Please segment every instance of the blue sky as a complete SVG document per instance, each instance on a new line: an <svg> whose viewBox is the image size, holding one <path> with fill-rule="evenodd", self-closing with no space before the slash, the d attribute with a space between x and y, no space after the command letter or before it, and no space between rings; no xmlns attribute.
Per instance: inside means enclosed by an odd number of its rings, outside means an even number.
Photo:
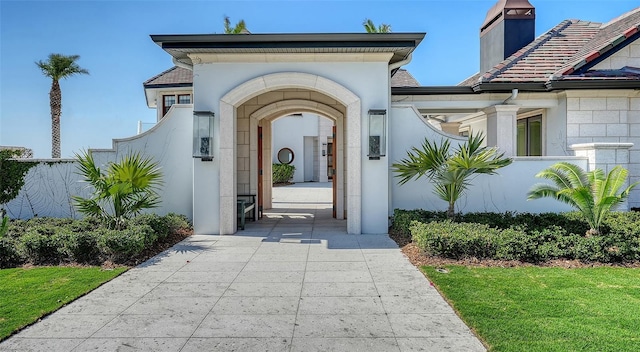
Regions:
<svg viewBox="0 0 640 352"><path fill-rule="evenodd" d="M252 33L339 32L363 32L362 21L370 17L376 24L389 23L394 32L427 32L426 36L407 68L422 85L454 85L478 71L479 61L479 30L487 11L498 0L344 1L23 1L0 0L0 145L24 146L33 149L36 158L49 158L51 148L49 99L50 79L42 75L33 62L46 59L49 53L80 54L79 65L91 71L89 76L76 76L61 82L63 98L62 123L62 157L69 157L85 148L111 148L111 138L124 138L135 134L138 120L155 122L155 112L146 106L142 85L145 80L171 67L171 57L150 40L149 34L223 33L223 16L228 15L234 23L243 18ZM543 33L563 20L575 18L600 22L606 22L640 5L639 0L530 0L537 10L536 35Z"/></svg>

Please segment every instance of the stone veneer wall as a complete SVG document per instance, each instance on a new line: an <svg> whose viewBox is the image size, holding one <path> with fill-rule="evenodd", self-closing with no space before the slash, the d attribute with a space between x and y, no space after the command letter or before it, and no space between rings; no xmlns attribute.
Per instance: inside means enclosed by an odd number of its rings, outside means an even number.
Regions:
<svg viewBox="0 0 640 352"><path fill-rule="evenodd" d="M630 175L630 182L640 181L640 91L626 90L613 91L609 90L590 91L567 91L567 148L574 144L591 143L633 143L633 147L628 152L628 165L622 165L629 169ZM631 207L640 207L640 189L636 189L630 196L629 203ZM608 170L620 160L627 160L626 155L611 156L617 160L604 160L598 163L605 165ZM627 153L621 150L617 153Z"/></svg>

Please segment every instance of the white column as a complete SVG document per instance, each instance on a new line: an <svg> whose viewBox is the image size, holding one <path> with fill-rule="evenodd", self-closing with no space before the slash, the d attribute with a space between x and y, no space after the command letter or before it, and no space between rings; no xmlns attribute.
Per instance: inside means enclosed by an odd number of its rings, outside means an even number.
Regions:
<svg viewBox="0 0 640 352"><path fill-rule="evenodd" d="M511 105L496 105L485 109L484 111L487 116L487 131L486 142L487 146L497 146L507 156L512 156L516 155L517 138L516 135L516 122L519 106Z"/></svg>

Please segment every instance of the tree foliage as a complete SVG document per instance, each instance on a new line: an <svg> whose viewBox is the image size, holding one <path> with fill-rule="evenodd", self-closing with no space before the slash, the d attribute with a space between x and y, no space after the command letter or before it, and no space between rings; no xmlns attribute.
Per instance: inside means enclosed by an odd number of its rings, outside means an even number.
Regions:
<svg viewBox="0 0 640 352"><path fill-rule="evenodd" d="M630 192L639 182L633 183L621 191L627 181L628 171L620 166L615 166L607 175L603 170L599 169L587 172L578 166L567 162L559 162L538 173L536 177L550 180L554 184L542 183L534 185L528 193L529 200L547 197L553 198L574 207L583 214L590 227L586 235L595 235L600 234L600 228L603 221L611 210L628 198Z"/></svg>
<svg viewBox="0 0 640 352"><path fill-rule="evenodd" d="M64 79L79 74L90 74L87 70L79 66L76 62L80 57L79 55L71 55L67 56L60 54L50 54L47 61L39 61L35 62L45 76L52 79L52 83L49 95L50 97L50 106L52 125L52 158L60 158L60 120L62 105L62 98L59 80Z"/></svg>
<svg viewBox="0 0 640 352"><path fill-rule="evenodd" d="M162 184L162 174L157 164L149 158L144 158L138 153L132 153L123 157L121 161L116 163L112 162L108 163L104 172L97 166L90 151L80 155L76 154L79 163L78 170L85 180L94 190L91 198L84 198L77 196L73 197L76 206L83 214L100 218L106 221L109 227L120 229L126 219L139 214L144 210L157 207L161 201L157 191Z"/></svg>
<svg viewBox="0 0 640 352"><path fill-rule="evenodd" d="M392 32L391 27L391 25L385 24L384 23L379 25L380 26L376 26L372 20L367 18L363 21L362 25L363 25L367 33L390 33Z"/></svg>
<svg viewBox="0 0 640 352"><path fill-rule="evenodd" d="M224 19L224 33L227 34L239 34L248 33L248 30L247 30L245 21L243 20L238 21L232 28L231 23L229 16L225 16Z"/></svg>
<svg viewBox="0 0 640 352"><path fill-rule="evenodd" d="M504 153L499 153L498 148L482 147L484 139L482 134L477 135L469 135L469 140L452 150L449 140L442 140L439 145L425 138L421 148L414 147L407 153L407 157L392 165L392 170L400 180L401 185L405 184L412 179L425 176L434 182L434 193L441 199L448 202L447 217L453 218L455 211L455 202L464 194L471 184L474 174L495 174L497 169L507 166L513 161L509 158L504 157Z"/></svg>
<svg viewBox="0 0 640 352"><path fill-rule="evenodd" d="M0 205L3 205L14 199L24 185L24 178L29 169L37 164L36 162L28 162L9 160L13 158L18 158L22 155L23 151L19 149L4 149L0 151Z"/></svg>

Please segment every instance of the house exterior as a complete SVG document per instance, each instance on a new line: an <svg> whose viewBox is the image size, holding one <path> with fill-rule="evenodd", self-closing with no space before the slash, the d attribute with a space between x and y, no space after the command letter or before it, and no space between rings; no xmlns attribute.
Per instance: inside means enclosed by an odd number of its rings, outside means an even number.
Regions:
<svg viewBox="0 0 640 352"><path fill-rule="evenodd" d="M534 174L558 161L570 161L584 168L624 166L631 170L631 182L640 179L640 8L604 24L575 20L566 21L534 39L536 10L527 0L500 0L489 10L480 32L481 72L455 86L421 86L401 67L412 60L412 53L424 38L425 33L347 34L156 35L150 37L173 59L175 66L143 83L148 106L157 110L157 124L148 131L127 139L114 140L113 148L92 151L99 162L108 162L131 150L144 152L162 164L165 180L160 213L179 212L192 218L196 234L234 234L237 228L236 203L238 194L254 194L261 209L271 208L271 166L284 148L290 148L293 161L304 161L296 180L333 181L335 218L345 219L347 231L353 234L387 233L389 216L395 208L445 209L447 205L432 194L432 185L424 178L399 186L390 170L393 163L405 157L408 149L421 144L424 139L462 143L466 134L484 132L487 145L498 147L515 161L495 176L478 175L466 196L457 203L458 211L503 211L536 212L569 210L566 206L550 199L527 202L526 193L537 180ZM55 208L38 210L25 206L30 196L27 190L9 205L10 215L22 217L55 213ZM626 207L640 207L640 190L633 192ZM38 182L37 173L47 171L43 165L30 171L29 182ZM76 185L78 181L67 175L60 183ZM65 199L47 202L61 205Z"/></svg>

